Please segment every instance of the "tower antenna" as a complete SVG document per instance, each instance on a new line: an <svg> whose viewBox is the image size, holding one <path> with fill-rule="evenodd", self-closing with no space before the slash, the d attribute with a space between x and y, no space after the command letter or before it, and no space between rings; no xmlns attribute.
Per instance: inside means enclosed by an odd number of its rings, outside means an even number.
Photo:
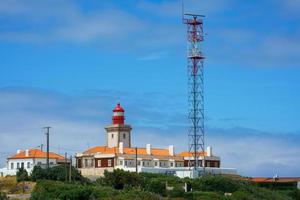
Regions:
<svg viewBox="0 0 300 200"><path fill-rule="evenodd" d="M203 63L204 59L200 46L204 39L203 24L203 19L204 15L193 14L189 13L183 13L183 23L187 25L187 39L188 49L187 58L188 62L187 66L188 70L188 89L189 93L188 98L189 108L188 117L190 125L188 130L189 144L189 152L190 158L189 163L189 167L192 167L196 170L202 166L203 174L205 173L205 147L204 138L205 134L204 129L204 67ZM203 158L201 163L200 157Z"/></svg>

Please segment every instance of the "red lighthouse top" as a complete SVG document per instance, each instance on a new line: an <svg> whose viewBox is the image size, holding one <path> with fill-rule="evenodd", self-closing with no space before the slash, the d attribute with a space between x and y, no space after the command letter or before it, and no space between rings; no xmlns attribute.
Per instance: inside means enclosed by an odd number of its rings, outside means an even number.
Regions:
<svg viewBox="0 0 300 200"><path fill-rule="evenodd" d="M112 120L113 124L124 124L124 120L125 120L124 116L124 112L125 112L123 108L121 106L119 102L116 107L115 107L113 111L113 115Z"/></svg>

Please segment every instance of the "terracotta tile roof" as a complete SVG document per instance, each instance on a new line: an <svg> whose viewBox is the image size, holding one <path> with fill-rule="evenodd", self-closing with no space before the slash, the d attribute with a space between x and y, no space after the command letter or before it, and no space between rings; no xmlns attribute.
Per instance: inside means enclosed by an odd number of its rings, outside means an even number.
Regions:
<svg viewBox="0 0 300 200"><path fill-rule="evenodd" d="M274 182L281 183L296 182L300 182L300 177L280 177L276 178L260 177L255 177L253 178L242 178L242 180L246 180L254 182Z"/></svg>
<svg viewBox="0 0 300 200"><path fill-rule="evenodd" d="M176 155L180 156L187 157L192 157L193 155L193 153L185 151L186 152L182 152ZM199 156L203 156L203 155L207 156L207 153L205 152L199 152L199 154L198 152Z"/></svg>
<svg viewBox="0 0 300 200"><path fill-rule="evenodd" d="M91 154L100 153L109 154L113 153L114 154L119 152L118 147L108 148L110 147L102 146L96 146L85 151L83 154ZM157 156L155 155L166 156L170 156L169 154L169 150L167 149L151 148L151 155ZM130 147L124 147L124 154L136 154L135 149L134 147L128 148ZM147 155L146 148L137 148L137 154L140 155Z"/></svg>
<svg viewBox="0 0 300 200"><path fill-rule="evenodd" d="M91 154L100 153L113 154L118 152L117 149L118 151L117 147L110 148L105 146L95 146L97 147L93 147L83 152L83 154Z"/></svg>
<svg viewBox="0 0 300 200"><path fill-rule="evenodd" d="M16 159L33 158L45 158L47 157L47 153L43 151L42 151L39 149L29 149L29 153L27 157L25 154L25 152L24 150L19 153L16 154L8 158L9 159ZM64 157L58 154L51 152L49 154L49 158L52 159L65 159Z"/></svg>

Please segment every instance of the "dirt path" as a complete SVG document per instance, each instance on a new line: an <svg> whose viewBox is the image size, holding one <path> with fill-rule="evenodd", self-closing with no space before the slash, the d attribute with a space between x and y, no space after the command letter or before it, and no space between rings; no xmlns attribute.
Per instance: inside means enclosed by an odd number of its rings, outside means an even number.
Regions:
<svg viewBox="0 0 300 200"><path fill-rule="evenodd" d="M30 199L31 195L29 194L9 194L7 195L9 199L19 199L23 200Z"/></svg>

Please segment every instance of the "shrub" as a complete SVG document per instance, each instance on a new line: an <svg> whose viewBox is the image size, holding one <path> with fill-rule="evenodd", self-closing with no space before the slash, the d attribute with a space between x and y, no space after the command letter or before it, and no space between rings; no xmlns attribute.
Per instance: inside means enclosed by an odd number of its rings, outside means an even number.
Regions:
<svg viewBox="0 0 300 200"><path fill-rule="evenodd" d="M138 187L140 184L139 175L135 173L132 173L124 171L124 170L117 169L112 172L105 171L104 173L104 177L99 179L97 179L96 183L103 185L110 186L116 189L121 190L125 188Z"/></svg>
<svg viewBox="0 0 300 200"><path fill-rule="evenodd" d="M55 199L65 199L74 200L89 199L89 197L92 192L92 187L90 186L85 186L77 184L70 184L57 181L43 180L39 180L33 191L31 195L31 199L34 200Z"/></svg>
<svg viewBox="0 0 300 200"><path fill-rule="evenodd" d="M39 166L35 166L32 171L30 178L33 181L41 180L43 179L47 179L48 177L46 170L43 169Z"/></svg>
<svg viewBox="0 0 300 200"><path fill-rule="evenodd" d="M226 198L224 196L214 192L203 192L198 191L194 192L189 192L184 194L185 199L190 200L225 200Z"/></svg>
<svg viewBox="0 0 300 200"><path fill-rule="evenodd" d="M147 191L162 195L163 196L167 195L166 194L166 189L165 182L163 180L156 178L157 179L152 179L149 183L146 189Z"/></svg>
<svg viewBox="0 0 300 200"><path fill-rule="evenodd" d="M60 165L47 169L43 169L39 166L35 166L31 174L30 179L30 180L35 181L41 180L45 179L50 180L64 181L68 180L68 170L66 165ZM76 168L72 167L71 169L71 173L72 181L84 183L88 183L89 181L88 179L82 176Z"/></svg>
<svg viewBox="0 0 300 200"><path fill-rule="evenodd" d="M192 180L192 185L193 191L203 191L220 192L224 193L227 192L231 193L236 191L240 188L240 184L238 180L234 180L234 179L222 176L206 176Z"/></svg>
<svg viewBox="0 0 300 200"><path fill-rule="evenodd" d="M0 192L0 200L7 200L8 199L5 193Z"/></svg>
<svg viewBox="0 0 300 200"><path fill-rule="evenodd" d="M173 198L178 197L183 197L184 195L184 189L181 187L177 186L173 188L174 189L168 192L169 196Z"/></svg>
<svg viewBox="0 0 300 200"><path fill-rule="evenodd" d="M27 171L23 168L19 168L18 172L17 170L16 178L17 182L26 181L30 180L29 179Z"/></svg>
<svg viewBox="0 0 300 200"><path fill-rule="evenodd" d="M145 191L135 190L137 189L125 190L121 191L108 187L98 187L90 185L71 184L57 181L44 180L40 180L37 184L32 193L31 200L59 199L76 200L100 199L121 200L128 200L126 199L135 200L145 199L150 200L157 200L162 199L158 195Z"/></svg>

